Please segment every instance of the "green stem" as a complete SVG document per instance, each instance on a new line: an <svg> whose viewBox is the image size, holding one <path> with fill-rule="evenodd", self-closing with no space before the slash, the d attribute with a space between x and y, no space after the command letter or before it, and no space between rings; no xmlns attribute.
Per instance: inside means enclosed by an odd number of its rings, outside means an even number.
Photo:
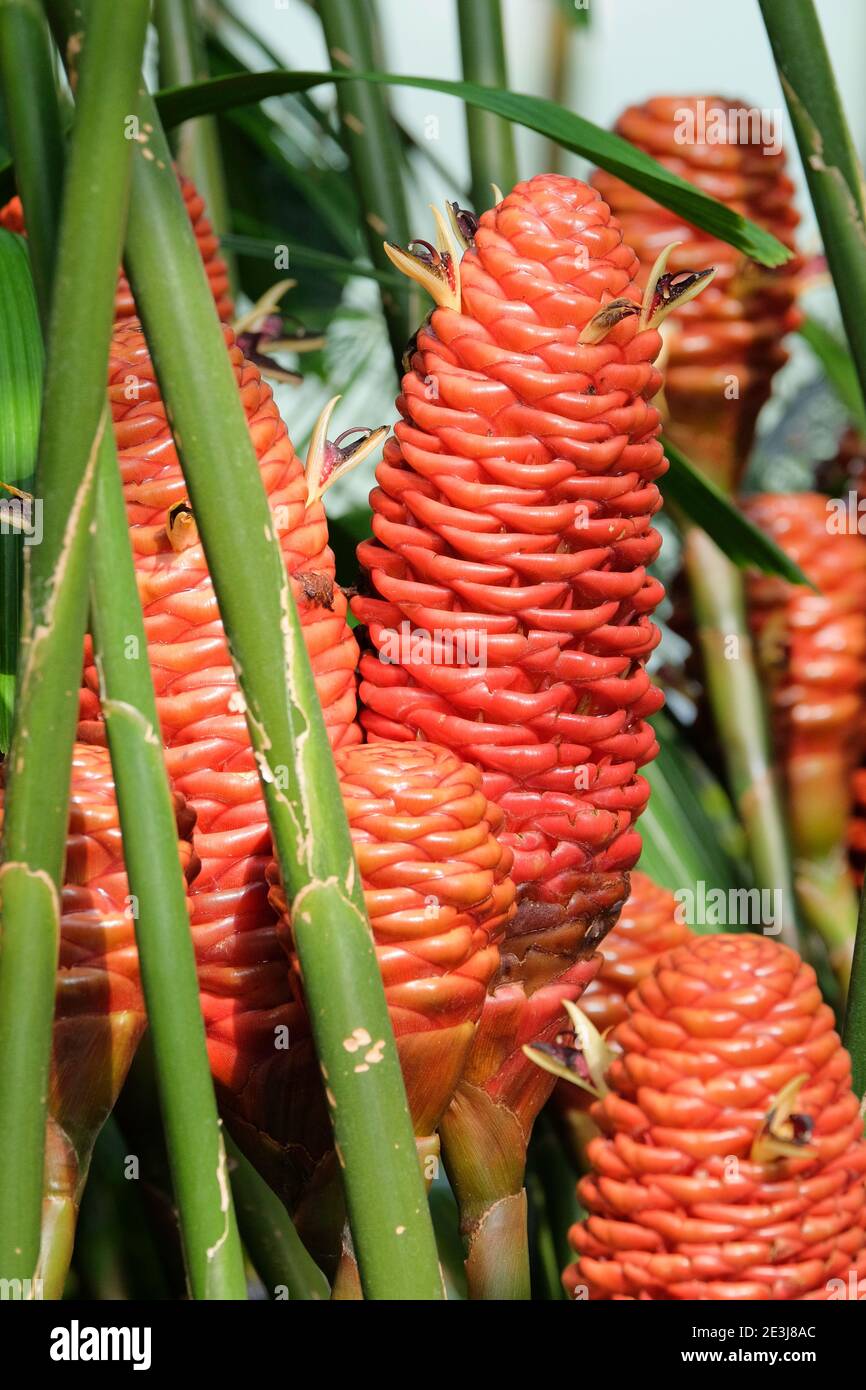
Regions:
<svg viewBox="0 0 866 1390"><path fill-rule="evenodd" d="M247 1251L270 1297L288 1297L293 1300L328 1300L331 1294L328 1282L305 1248L283 1204L251 1165L231 1138L227 1136L231 1181L241 1234Z"/></svg>
<svg viewBox="0 0 866 1390"><path fill-rule="evenodd" d="M822 855L795 859L794 870L798 899L805 920L818 934L826 946L828 958L841 987L843 997L849 984L852 952L857 922L857 900L844 850L839 846Z"/></svg>
<svg viewBox="0 0 866 1390"><path fill-rule="evenodd" d="M27 181L26 202L33 277L44 321L47 317L55 264L54 253L61 212L63 149L58 112L53 50L44 14L38 0L2 0L0 7L0 72L4 93L9 142L14 153L19 191L23 200L22 170ZM26 71L26 84L21 78Z"/></svg>
<svg viewBox="0 0 866 1390"><path fill-rule="evenodd" d="M141 126L149 132L147 146L135 145L126 262L175 436L247 714L247 722L292 916L314 1037L327 1088L365 1296L369 1299L438 1299L442 1293L435 1243L397 1054L338 781L299 620L228 354L155 106L144 90L138 103ZM51 0L51 10L70 32L80 10L73 0ZM226 498L241 498L245 505L227 511Z"/></svg>
<svg viewBox="0 0 866 1390"><path fill-rule="evenodd" d="M375 267L385 272L392 268L382 246L385 240L405 246L411 235L403 181L403 154L384 93L364 83L345 82L338 85L337 98L343 137L363 216L363 229L370 257ZM356 0L316 0L333 68L369 70L376 67L373 41L365 7ZM403 350L415 325L410 316L410 294L406 286L397 291L381 286L381 298L395 361L399 373Z"/></svg>
<svg viewBox="0 0 866 1390"><path fill-rule="evenodd" d="M231 219L216 117L200 117L180 125L177 135L177 162L181 171L191 179L205 202L209 218L217 235L221 237L231 230ZM209 73L197 17L195 0L154 0L153 14L159 40L159 76L161 86L182 86L208 77ZM237 274L234 256L223 247L233 295L237 293Z"/></svg>
<svg viewBox="0 0 866 1390"><path fill-rule="evenodd" d="M465 109L471 173L471 191L475 209L479 214L495 201L490 184L496 184L507 193L517 180L517 165L512 124L487 111L468 105ZM457 6L463 75L466 80L489 87L508 90L509 86L500 0L457 0Z"/></svg>
<svg viewBox="0 0 866 1390"><path fill-rule="evenodd" d="M137 901L136 936L143 987L153 1039L161 1105L191 1294L197 1299L245 1299L246 1287L241 1247L229 1191L225 1156L208 1060L184 881L178 859L175 814L165 767L143 621L129 539L127 515L113 437L107 433L100 451L92 588L95 659L100 676L100 694L113 766L129 885Z"/></svg>
<svg viewBox="0 0 866 1390"><path fill-rule="evenodd" d="M798 937L792 866L784 812L772 760L763 695L746 616L742 576L703 531L693 525L684 528L684 561L689 581L706 673L708 693L724 754L731 790L746 832L757 888L782 892L782 930L779 938L796 948Z"/></svg>
<svg viewBox="0 0 866 1390"><path fill-rule="evenodd" d="M861 391L866 402L866 216L862 171L848 126L813 0L759 0L760 6L789 111L852 354L857 368Z"/></svg>
<svg viewBox="0 0 866 1390"><path fill-rule="evenodd" d="M0 480L31 492L38 443L39 415L43 361L43 345L28 255L21 238L0 229L0 282L3 286L0 311ZM20 633L24 554L24 537L6 525L0 535L0 739L0 756L8 750L13 717L15 674ZM4 518L24 517L20 502L0 490L0 504Z"/></svg>
<svg viewBox="0 0 866 1390"><path fill-rule="evenodd" d="M29 548L15 718L8 767L0 899L4 930L0 974L0 1157L0 1273L5 1277L30 1277L39 1249L46 1114L60 917L60 893L66 844L72 744L74 740L87 604L86 572L97 453L102 424L117 267L120 257L132 142L124 137L124 121L135 104L135 72L145 33L145 4L127 6L121 23L111 0L95 2L92 37L84 50L56 256L35 494L46 501L42 544ZM21 23L21 6L14 0L2 0L0 17L7 110L23 100L21 73L36 72L46 53L40 26ZM16 150L22 171L33 149ZM43 307L47 301L47 267L40 290Z"/></svg>
<svg viewBox="0 0 866 1390"><path fill-rule="evenodd" d="M843 1034L843 1042L850 1054L852 1066L852 1083L855 1094L861 1098L866 1094L866 891L861 895Z"/></svg>

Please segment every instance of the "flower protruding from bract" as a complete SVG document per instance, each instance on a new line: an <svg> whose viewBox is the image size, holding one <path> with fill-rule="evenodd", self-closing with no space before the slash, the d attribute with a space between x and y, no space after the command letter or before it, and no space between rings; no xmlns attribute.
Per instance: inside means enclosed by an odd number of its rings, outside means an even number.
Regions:
<svg viewBox="0 0 866 1390"><path fill-rule="evenodd" d="M795 1077L782 1088L773 1102L751 1148L750 1159L753 1163L768 1164L785 1157L805 1159L816 1157L817 1151L808 1144L814 1125L813 1117L793 1112L798 1094L810 1077L804 1073Z"/></svg>
<svg viewBox="0 0 866 1390"><path fill-rule="evenodd" d="M578 341L582 344L593 345L599 342L621 321L640 312L639 306L632 300L627 298L616 298L605 305L589 320L580 333Z"/></svg>
<svg viewBox="0 0 866 1390"><path fill-rule="evenodd" d="M307 506L318 500L335 481L350 472L375 451L388 435L390 427L352 427L344 431L333 441L327 439L327 430L336 405L341 398L339 395L332 398L321 412L312 435L305 466L305 475L307 483Z"/></svg>
<svg viewBox="0 0 866 1390"><path fill-rule="evenodd" d="M199 539L197 527L189 501L185 498L169 507L166 522L166 533L173 550L177 552L187 549L197 544Z"/></svg>
<svg viewBox="0 0 866 1390"><path fill-rule="evenodd" d="M395 267L417 283L429 293L439 307L449 307L459 311L461 304L461 289L459 265L443 215L437 207L431 207L437 226L436 246L420 238L413 239L405 250L394 243L385 242L385 251Z"/></svg>
<svg viewBox="0 0 866 1390"><path fill-rule="evenodd" d="M674 273L667 272L666 267L671 254L681 243L677 241L666 246L659 255L649 275L642 302L640 322L642 328L658 328L672 310L696 298L709 284L715 275L715 267L697 271L687 270Z"/></svg>
<svg viewBox="0 0 866 1390"><path fill-rule="evenodd" d="M524 1055L542 1069L582 1089L597 1099L602 1099L608 1092L605 1074L616 1053L606 1043L606 1034L602 1034L576 1003L566 998L562 1002L572 1026L571 1042L566 1041L567 1035L559 1035L553 1044L543 1043L523 1045Z"/></svg>
<svg viewBox="0 0 866 1390"><path fill-rule="evenodd" d="M462 250L466 250L474 245L475 234L478 228L479 220L475 213L462 207L455 201L447 201L446 208L453 233Z"/></svg>

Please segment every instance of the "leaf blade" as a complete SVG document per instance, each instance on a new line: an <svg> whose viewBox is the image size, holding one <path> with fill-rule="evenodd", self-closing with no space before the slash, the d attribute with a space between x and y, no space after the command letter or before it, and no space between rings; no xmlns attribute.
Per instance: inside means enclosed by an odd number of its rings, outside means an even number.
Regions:
<svg viewBox="0 0 866 1390"><path fill-rule="evenodd" d="M472 83L377 72L322 72L277 70L214 80L162 91L156 99L165 123L172 125L194 116L259 102L268 97L303 91L315 86L348 80L437 91L530 128L611 172L701 229L731 244L762 264L773 268L790 260L791 252L771 234L685 182L629 142L546 99L492 89Z"/></svg>

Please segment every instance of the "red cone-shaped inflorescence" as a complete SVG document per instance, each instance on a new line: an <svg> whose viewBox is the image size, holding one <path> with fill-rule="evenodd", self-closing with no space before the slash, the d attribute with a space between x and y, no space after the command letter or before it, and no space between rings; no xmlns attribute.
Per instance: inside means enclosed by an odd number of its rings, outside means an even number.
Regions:
<svg viewBox="0 0 866 1390"><path fill-rule="evenodd" d="M501 949L502 969L484 1008L462 1079L441 1127L449 1173L460 1203L472 1296L526 1297L521 1260L525 1148L535 1116L554 1083L522 1054L523 1043L553 1040L564 1024L563 998L578 998L599 964L592 952L614 921L641 845L634 825L649 792L637 769L655 754L655 739L645 718L662 703L643 665L658 638L650 616L663 590L646 572L660 545L651 520L661 501L656 481L666 469L652 400L661 382L654 361L661 339L638 315L637 261L605 203L587 186L569 178L543 175L519 186L483 217L460 264L461 304L435 309L410 350L394 439L387 444L372 498L374 539L358 548L369 589L353 608L368 628L371 648L362 661L362 720L371 741L427 739L457 750L482 770L484 790L505 812L504 843L512 849L519 906ZM597 331L588 324L614 300L627 302ZM511 1250L497 1270L496 1231Z"/></svg>
<svg viewBox="0 0 866 1390"><path fill-rule="evenodd" d="M204 201L197 192L193 183L183 175L178 176L188 215L191 221L214 300L221 320L227 323L231 321L234 312L227 265L220 255L219 241L206 214ZM131 289L125 275L121 269L115 299L115 319L119 321L136 316L137 311ZM26 234L22 205L17 195L0 210L0 226L20 234Z"/></svg>
<svg viewBox="0 0 866 1390"><path fill-rule="evenodd" d="M773 377L788 357L780 341L799 321L794 305L799 265L794 259L774 271L756 265L728 244L715 240L608 173L597 170L592 181L622 223L624 237L640 256L642 284L662 249L678 240L666 269L674 273L709 263L717 267L716 279L703 294L669 322L664 335L669 349L664 369L670 435L686 453L711 470L722 486L735 487L749 451L758 413L769 396ZM766 116L741 102L712 95L700 97L659 96L624 111L615 130L684 179L763 226L791 248L798 217L793 204L794 186L785 171L785 157L778 144L778 127L767 128Z"/></svg>
<svg viewBox="0 0 866 1390"><path fill-rule="evenodd" d="M790 814L796 847L803 855L825 853L844 844L852 774L863 747L862 704L866 687L866 538L849 529L845 507L817 493L750 496L744 504L747 515L785 550L817 588L817 593L772 576L751 575L748 587L750 615L760 661L770 686L775 740L788 785Z"/></svg>
<svg viewBox="0 0 866 1390"><path fill-rule="evenodd" d="M106 748L76 744L73 752L69 825L63 887L46 1158L46 1227L66 1233L61 1243L69 1256L75 1213L94 1141L119 1092L146 1023L135 936L136 907L126 878L120 825L109 756ZM199 864L191 844L194 816L179 793L174 792L180 859L187 881L195 877ZM0 788L0 828L3 820L2 792Z"/></svg>
<svg viewBox="0 0 866 1390"><path fill-rule="evenodd" d="M356 599L353 611L368 626L373 650L362 659L362 720L370 739L425 737L458 750L482 769L486 793L505 811L505 839L514 852L519 909L509 948L533 986L559 972L581 946L601 939L626 894L625 874L640 850L634 823L647 799L647 786L636 770L655 753L654 737L644 718L661 704L643 666L658 637L650 618L662 587L646 573L660 542L650 522L661 501L655 481L666 469L651 400L661 381L652 364L661 340L628 315L593 345L579 342L582 327L612 298L636 299L637 262L605 204L585 184L547 175L522 184L484 217L462 262L462 309L437 308L419 333L398 403L401 413L372 492L374 539L358 549L373 595Z"/></svg>
<svg viewBox="0 0 866 1390"><path fill-rule="evenodd" d="M514 908L514 886L510 876L512 853L497 841L503 815L483 794L480 772L451 752L428 742L404 743L383 742L338 750L336 761L382 977L416 1133L422 1139L434 1133L459 1079L491 979L500 967L499 945ZM275 863L270 871L272 901L286 924L286 905ZM299 964L287 923L287 947L299 998L303 996ZM376 1042L358 1046L361 1065L365 1047Z"/></svg>
<svg viewBox="0 0 866 1390"><path fill-rule="evenodd" d="M214 591L187 499L184 481L147 347L137 322L133 320L115 327L111 350L109 391L140 594L169 774L197 815L195 842L202 865L192 896L192 922L212 1066L224 1098L244 1107L256 1128L268 1132L267 1105L282 1103L269 1083L270 1069L286 1055L276 1051L277 1028L291 1025L295 1013L264 874L272 852L267 817ZM346 623L346 602L337 585L321 501L308 504L305 478L268 387L225 329L227 345L299 613L332 745L352 744L361 738L354 721L357 647ZM100 741L95 671L87 666L81 736ZM233 506L243 506L243 499L226 499L227 525Z"/></svg>
<svg viewBox="0 0 866 1390"><path fill-rule="evenodd" d="M588 1145L593 1171L577 1187L589 1217L569 1233L579 1257L563 1276L567 1290L577 1297L671 1300L770 1300L846 1298L866 1271L866 1151L858 1102L851 1089L850 1060L834 1030L832 1011L822 1000L814 972L792 950L768 938L745 934L697 937L663 956L629 998L630 1014L613 1035L623 1052L609 1070L610 1091L591 1111L603 1134Z"/></svg>

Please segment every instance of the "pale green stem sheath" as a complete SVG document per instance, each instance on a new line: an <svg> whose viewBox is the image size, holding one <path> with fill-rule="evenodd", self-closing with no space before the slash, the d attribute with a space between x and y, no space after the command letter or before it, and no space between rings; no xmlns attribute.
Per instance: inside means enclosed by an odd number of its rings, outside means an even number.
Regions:
<svg viewBox="0 0 866 1390"><path fill-rule="evenodd" d="M709 698L725 755L731 791L746 833L757 888L780 892L782 905L781 928L778 938L797 948L798 940L796 905L791 858L784 810L772 760L763 694L745 612L742 576L703 531L691 524L684 529L684 557L706 673Z"/></svg>
<svg viewBox="0 0 866 1390"><path fill-rule="evenodd" d="M37 448L44 354L42 337L27 252L21 238L0 228L0 481L31 493ZM8 523L0 534L0 756L8 750L11 733L16 668L20 630L24 553L24 535ZM0 506L9 522L26 519L23 501L0 489Z"/></svg>

